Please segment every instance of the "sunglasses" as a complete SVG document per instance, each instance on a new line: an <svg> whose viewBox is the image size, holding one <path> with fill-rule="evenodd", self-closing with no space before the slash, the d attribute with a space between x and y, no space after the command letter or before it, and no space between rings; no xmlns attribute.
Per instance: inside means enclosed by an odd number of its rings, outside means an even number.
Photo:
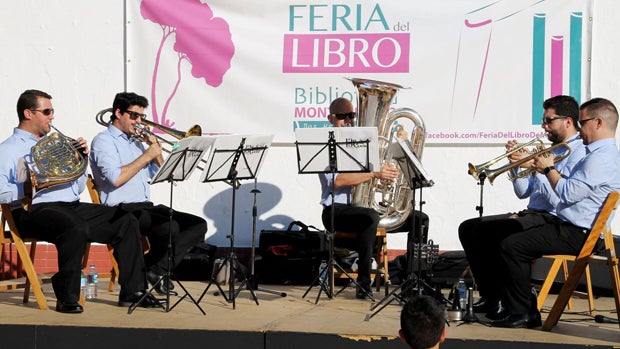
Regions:
<svg viewBox="0 0 620 349"><path fill-rule="evenodd" d="M597 119L597 117L593 117L591 118L579 120L578 121L579 126L582 127L583 127L584 124L588 121L592 120Z"/></svg>
<svg viewBox="0 0 620 349"><path fill-rule="evenodd" d="M348 112L350 113L332 114L330 115L337 118L335 119L342 120L343 120L347 118L352 119L353 119L356 117L356 113L354 112Z"/></svg>
<svg viewBox="0 0 620 349"><path fill-rule="evenodd" d="M140 113L133 111L127 110L126 113L129 114L131 120L135 120L139 118L144 119L146 119L147 115L145 114Z"/></svg>
<svg viewBox="0 0 620 349"><path fill-rule="evenodd" d="M46 116L50 116L51 115L55 112L53 108L45 108L47 109L39 110L35 109L30 111L36 112L40 112Z"/></svg>
<svg viewBox="0 0 620 349"><path fill-rule="evenodd" d="M553 121L557 119L564 119L569 117L567 116L551 116L549 117L543 117L541 120L543 125L544 124L549 124Z"/></svg>

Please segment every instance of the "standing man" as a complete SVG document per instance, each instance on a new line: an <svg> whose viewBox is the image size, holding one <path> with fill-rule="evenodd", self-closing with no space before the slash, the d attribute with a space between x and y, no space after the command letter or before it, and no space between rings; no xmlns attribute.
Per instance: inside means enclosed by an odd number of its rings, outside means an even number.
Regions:
<svg viewBox="0 0 620 349"><path fill-rule="evenodd" d="M502 319L506 314L501 305L501 286L497 281L497 276L505 272L505 266L501 261L498 247L501 241L513 233L544 224L546 215L555 215L555 208L560 200L545 176L533 175L517 177L518 173L529 170L533 162L528 163L525 168L516 168L508 174L514 178L513 187L516 196L521 199L529 198L527 208L517 213L509 213L475 218L464 221L459 227L459 237L467 257L470 268L477 282L481 298L474 306L474 311L485 313L490 320ZM578 134L579 105L572 96L559 95L545 100L543 104L544 112L541 123L548 139L554 145L565 141L571 148L570 155L555 164L556 169L567 177L577 163L585 156L585 148ZM508 159L513 163L530 154L526 152L516 152ZM506 151L510 153L517 145L516 141L509 141L506 145ZM560 147L551 152L556 156L565 154L567 149Z"/></svg>
<svg viewBox="0 0 620 349"><path fill-rule="evenodd" d="M22 236L40 239L54 244L58 251L58 271L52 278L53 289L57 299L56 310L65 313L80 313L84 310L78 302L80 291L80 276L82 265L82 260L87 242L95 242L113 245L120 272L119 281L121 288L119 296L119 306L128 306L143 297L146 288L145 271L138 231L138 222L132 215L124 214L116 209L79 201L79 195L85 189L86 177L85 173L76 180L47 187L36 192L27 211L22 207L21 202L31 190L31 183L25 165L34 166L30 149L49 133L54 116L54 111L49 94L36 90L27 90L20 95L17 104L17 111L19 122L12 135L0 145L0 151L3 155L0 161L0 202L10 204L18 228ZM161 306L154 297L147 295L139 305L145 307ZM77 138L78 149L82 154L75 156L88 156L88 147L84 138Z"/></svg>
<svg viewBox="0 0 620 349"><path fill-rule="evenodd" d="M319 177L322 189L321 202L323 206L322 217L323 225L330 231L339 231L354 232L358 233L356 250L359 254L357 283L361 286L356 289L356 297L360 299L371 298L372 292L370 285L370 274L372 259L372 253L376 237L376 232L380 219L379 214L371 208L351 206L351 191L353 186L378 178L382 180L392 181L398 177L398 170L388 164L382 164L378 172L356 173L336 173L333 179L334 197L334 227L331 227L332 183L332 174L320 173ZM330 112L328 119L333 127L347 127L354 126L353 122L356 115L352 104L347 98L338 98L333 100L329 108ZM424 213L422 219L428 228L428 218ZM421 216L417 214L416 219Z"/></svg>
<svg viewBox="0 0 620 349"><path fill-rule="evenodd" d="M149 182L163 163L162 148L155 136L148 134L144 135L146 146L139 140L132 138L136 133L136 124L140 124L146 117L144 110L148 105L148 101L145 97L129 92L121 92L116 95L113 102L111 122L106 130L101 132L93 139L90 160L92 173L103 204L107 206L118 206L125 211L132 212L139 220L141 234L149 237L150 249L145 256L148 282L155 285L168 269L168 249L169 235L171 231L173 245L172 268L178 265L191 247L204 240L207 229L207 223L203 218L179 211L173 211L172 224L170 224L170 208L164 205L154 205L150 200L150 187ZM155 290L160 294L177 295L169 279L168 282L160 282Z"/></svg>
<svg viewBox="0 0 620 349"><path fill-rule="evenodd" d="M501 257L508 270L500 275L504 280L502 286L503 302L507 310L508 316L491 324L495 327L535 327L540 325L540 315L533 317L528 312L531 306L530 291L530 277L532 261L546 254L560 254L577 255L582 247L601 207L611 191L620 191L620 155L615 139L615 134L618 122L618 111L611 101L601 98L594 98L582 104L579 118L580 134L586 149L586 155L572 170L568 176L560 173L554 165L554 156L535 158L534 165L540 176L545 176L559 199L556 209L557 216L545 216L543 225L523 230L512 235L503 240L500 246ZM599 239L595 250L603 248L603 241Z"/></svg>

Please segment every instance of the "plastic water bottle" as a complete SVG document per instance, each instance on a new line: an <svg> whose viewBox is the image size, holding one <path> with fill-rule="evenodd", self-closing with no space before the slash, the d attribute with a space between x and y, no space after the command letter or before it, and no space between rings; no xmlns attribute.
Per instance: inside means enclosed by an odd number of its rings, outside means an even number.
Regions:
<svg viewBox="0 0 620 349"><path fill-rule="evenodd" d="M85 294L86 290L86 279L87 281L86 275L82 269L81 271L80 289L80 292L81 290L82 294Z"/></svg>
<svg viewBox="0 0 620 349"><path fill-rule="evenodd" d="M466 309L467 301L467 287L464 279L462 278L458 280L457 288L459 295L460 305L461 309Z"/></svg>
<svg viewBox="0 0 620 349"><path fill-rule="evenodd" d="M86 287L85 298L88 300L92 300L97 298L97 294L98 274L95 265L96 264L91 264L88 269Z"/></svg>
<svg viewBox="0 0 620 349"><path fill-rule="evenodd" d="M325 260L322 260L320 264L319 271L319 280L322 284L325 281L327 272L327 264Z"/></svg>

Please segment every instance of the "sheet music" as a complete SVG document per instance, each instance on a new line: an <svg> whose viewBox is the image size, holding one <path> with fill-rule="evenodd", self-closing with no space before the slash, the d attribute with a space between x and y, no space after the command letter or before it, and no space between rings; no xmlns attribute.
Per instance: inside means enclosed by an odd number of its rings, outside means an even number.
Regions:
<svg viewBox="0 0 620 349"><path fill-rule="evenodd" d="M415 153L414 153L409 141L397 137L397 142L392 143L390 146L390 151L394 159L398 162L401 169L409 178L410 182L416 179L416 188L423 187L429 187L435 184L434 183L424 168L421 162ZM412 187L414 183L409 183Z"/></svg>
<svg viewBox="0 0 620 349"><path fill-rule="evenodd" d="M225 180L229 178L231 167L237 151L242 141L243 147L235 168L237 172L236 179L248 179L253 178L258 174L264 158L274 136L272 135L224 135L217 137L212 147L212 151L207 160L207 167L203 172L200 179L201 182Z"/></svg>
<svg viewBox="0 0 620 349"><path fill-rule="evenodd" d="M300 172L305 173L317 173L330 172L328 141L330 132L334 132L334 138L337 144L336 151L337 168L338 172L364 172L364 167L368 158L368 171L377 171L380 166L379 157L377 127L331 127L329 128L299 128L295 130L298 153L299 158L298 162Z"/></svg>
<svg viewBox="0 0 620 349"><path fill-rule="evenodd" d="M204 154L215 141L215 137L209 136L192 136L180 140L173 148L173 149L151 181L152 184L171 179L174 180L182 180L190 176L202 158Z"/></svg>

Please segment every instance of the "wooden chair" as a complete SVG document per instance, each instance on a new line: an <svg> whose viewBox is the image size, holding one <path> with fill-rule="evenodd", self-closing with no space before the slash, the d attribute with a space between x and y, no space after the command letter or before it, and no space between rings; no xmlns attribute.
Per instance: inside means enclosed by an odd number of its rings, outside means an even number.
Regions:
<svg viewBox="0 0 620 349"><path fill-rule="evenodd" d="M575 258L574 264L548 316L543 324L542 329L546 331L550 331L552 327L556 325L576 287L583 274L590 263L601 263L606 264L609 268L618 319L620 320L620 282L618 265L619 261L615 251L611 229L607 227L610 218L617 208L619 203L619 193L614 191L609 194L597 217L593 226L580 252ZM604 254L598 255L594 255L593 250L602 233L604 237L605 249Z"/></svg>
<svg viewBox="0 0 620 349"><path fill-rule="evenodd" d="M389 282L388 265L387 232L385 228L378 228L376 235L376 246L375 250L376 252L375 259L377 263L376 269L371 269L371 275L374 274L374 278L376 290L379 291L382 283L384 286L386 296L388 293ZM343 239L355 239L358 235L355 233L336 231L335 234L335 241ZM347 278L346 274L334 267L333 274L333 279L340 278ZM349 276L356 278L357 276L357 272L348 272Z"/></svg>
<svg viewBox="0 0 620 349"><path fill-rule="evenodd" d="M39 278L34 268L33 262L35 255L37 239L22 239L14 221L9 204L1 204L1 221L3 234L0 237L0 245L1 243L0 253L4 256L4 248L5 244L11 244L15 246L19 261L17 270L18 274L21 272L22 267L26 274L26 279L20 278L0 282L0 291L10 290L24 288L23 302L28 303L31 285L40 310L48 310L48 305L41 286L44 280ZM25 243L31 243L29 252ZM46 280L50 280L49 276Z"/></svg>
<svg viewBox="0 0 620 349"><path fill-rule="evenodd" d="M537 302L537 309L540 311L544 305L546 299L559 271L560 267L562 267L564 283L568 278L569 272L568 263L569 261L574 262L578 256L568 255L546 255L541 258L551 259L553 260L547 275L538 293ZM588 298L589 306L589 314L594 315L595 308L589 264L585 269L586 291L584 296ZM572 298L568 299L567 307L570 311L573 307ZM582 292L574 291L573 296L576 295L581 297L584 295Z"/></svg>

